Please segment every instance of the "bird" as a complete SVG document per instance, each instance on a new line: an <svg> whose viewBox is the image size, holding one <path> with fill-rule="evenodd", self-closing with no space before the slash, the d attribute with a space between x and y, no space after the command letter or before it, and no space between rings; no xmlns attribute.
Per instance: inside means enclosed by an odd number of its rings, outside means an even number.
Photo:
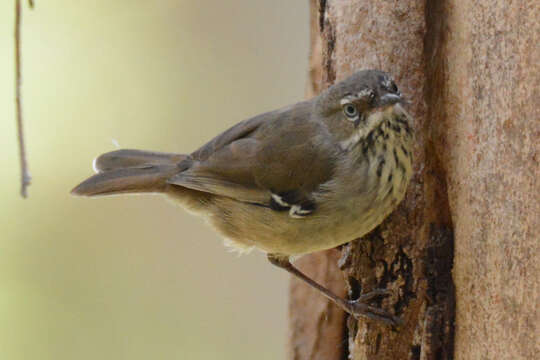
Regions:
<svg viewBox="0 0 540 360"><path fill-rule="evenodd" d="M376 289L353 300L342 298L298 270L291 261L295 257L340 246L369 233L385 219L404 198L412 173L414 134L412 117L405 108L407 103L390 74L380 70L360 70L308 100L252 117L233 126L190 154L183 154L127 149L116 150L98 156L93 163L95 173L72 190L73 195L94 197L115 194L148 193L164 194L190 212L203 216L224 238L226 243L241 252L256 248L266 253L270 262L304 281L356 318L362 317L398 326L400 318L369 303L373 298L390 294L386 289Z"/></svg>

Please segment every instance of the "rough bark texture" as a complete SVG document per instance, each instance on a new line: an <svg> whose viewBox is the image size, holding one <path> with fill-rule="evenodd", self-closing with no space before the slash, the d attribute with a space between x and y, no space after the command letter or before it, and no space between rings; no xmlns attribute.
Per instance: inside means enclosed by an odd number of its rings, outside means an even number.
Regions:
<svg viewBox="0 0 540 360"><path fill-rule="evenodd" d="M433 6L434 18L439 19L436 32L430 36L430 81L432 93L431 114L433 150L444 166L448 188L449 203L456 237L454 275L457 299L456 336L456 359L537 359L540 353L539 325L540 321L540 252L538 231L540 224L539 140L540 136L540 73L538 63L540 56L540 3L536 1L441 1Z"/></svg>
<svg viewBox="0 0 540 360"><path fill-rule="evenodd" d="M406 324L395 330L373 322L349 318L298 282L293 280L291 307L291 359L492 359L532 359L540 352L537 333L540 282L538 237L532 232L539 227L540 199L538 144L540 129L538 57L539 2L523 1L423 1L311 0L312 51L308 95L316 93L358 69L378 68L392 73L401 90L411 101L409 108L416 121L415 175L405 200L394 214L372 233L343 247L338 269L332 266L332 251L303 258L304 271L327 280L340 277L346 280L349 296L353 298L376 287L394 289L396 293L378 304L401 316ZM306 306L317 306L318 312L312 313ZM338 319L347 318L345 328Z"/></svg>

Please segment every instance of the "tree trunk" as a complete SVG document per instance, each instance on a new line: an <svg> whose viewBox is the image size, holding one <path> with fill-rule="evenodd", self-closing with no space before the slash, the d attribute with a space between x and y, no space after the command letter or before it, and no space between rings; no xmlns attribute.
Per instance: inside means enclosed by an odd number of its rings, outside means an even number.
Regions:
<svg viewBox="0 0 540 360"><path fill-rule="evenodd" d="M370 234L343 247L340 259L336 250L306 256L298 262L303 270L337 292L345 293L344 282L351 298L377 287L393 289L395 294L377 304L400 316L406 324L397 329L365 320L356 321L296 280L291 285L290 359L459 359L533 359L540 351L537 335L540 273L538 237L532 231L539 227L540 201L538 142L540 132L538 48L539 21L538 2L496 2L485 0L423 1L311 0L312 52L308 95L312 95L359 69L377 68L390 72L403 93L411 102L409 109L416 121L415 174L404 202L385 222Z"/></svg>

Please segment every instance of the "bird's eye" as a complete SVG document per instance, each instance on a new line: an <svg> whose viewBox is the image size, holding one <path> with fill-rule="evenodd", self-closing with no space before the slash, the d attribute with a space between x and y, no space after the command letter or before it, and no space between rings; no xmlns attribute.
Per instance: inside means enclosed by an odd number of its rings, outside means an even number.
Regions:
<svg viewBox="0 0 540 360"><path fill-rule="evenodd" d="M355 105L351 104L345 104L343 107L343 111L346 116L351 119L354 119L358 117L358 111Z"/></svg>
<svg viewBox="0 0 540 360"><path fill-rule="evenodd" d="M396 84L393 81L390 83L389 90L394 93L398 93L399 91Z"/></svg>

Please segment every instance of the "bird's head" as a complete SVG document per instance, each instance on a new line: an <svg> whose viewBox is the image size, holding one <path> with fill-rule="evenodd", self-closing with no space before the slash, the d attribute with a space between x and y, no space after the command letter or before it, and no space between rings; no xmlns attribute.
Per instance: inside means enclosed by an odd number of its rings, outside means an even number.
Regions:
<svg viewBox="0 0 540 360"><path fill-rule="evenodd" d="M336 132L338 138L349 137L351 133L360 131L369 132L384 118L381 114L392 114L395 106L400 114L405 111L400 105L405 102L395 82L388 73L377 70L363 70L357 72L340 82L328 88L315 99L314 115L322 118L330 129Z"/></svg>

